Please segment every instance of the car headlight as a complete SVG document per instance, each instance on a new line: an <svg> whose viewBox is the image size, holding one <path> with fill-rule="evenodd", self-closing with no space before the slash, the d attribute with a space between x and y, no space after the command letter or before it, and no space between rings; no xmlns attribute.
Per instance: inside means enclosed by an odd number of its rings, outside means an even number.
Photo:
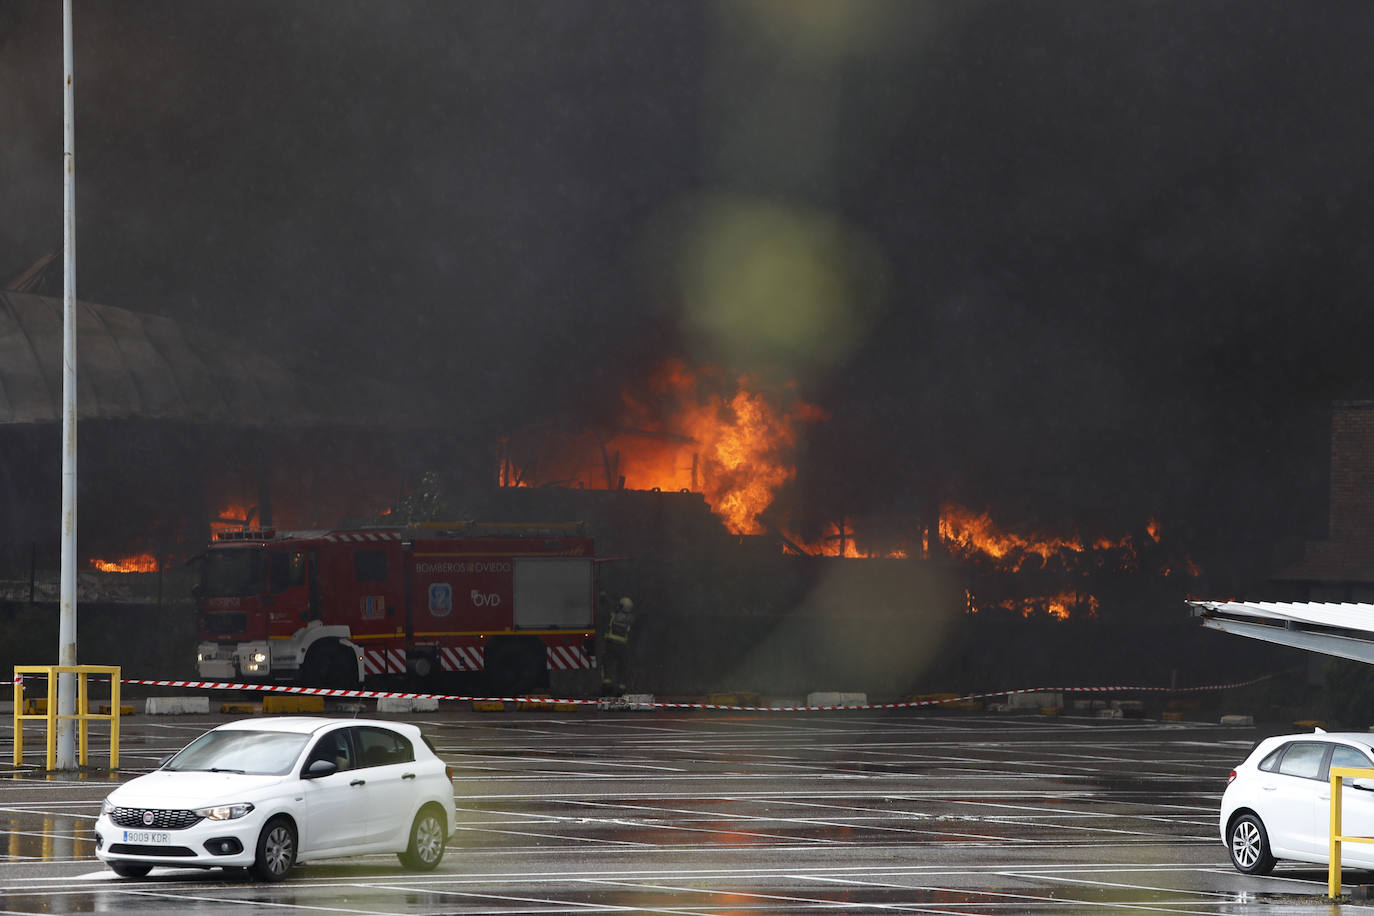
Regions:
<svg viewBox="0 0 1374 916"><path fill-rule="evenodd" d="M255 808L252 804L245 803L239 804L214 806L197 809L192 813L210 820L227 820L240 818L246 815Z"/></svg>
<svg viewBox="0 0 1374 916"><path fill-rule="evenodd" d="M108 797L102 801L102 814L109 815L116 806L112 803Z"/></svg>

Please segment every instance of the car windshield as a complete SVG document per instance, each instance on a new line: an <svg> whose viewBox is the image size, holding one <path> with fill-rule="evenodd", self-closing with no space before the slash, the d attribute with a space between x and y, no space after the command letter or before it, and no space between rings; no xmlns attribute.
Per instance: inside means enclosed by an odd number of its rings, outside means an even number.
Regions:
<svg viewBox="0 0 1374 916"><path fill-rule="evenodd" d="M260 594L265 583L265 558L262 550L256 548L213 549L205 555L203 562L201 590L202 597L241 597Z"/></svg>
<svg viewBox="0 0 1374 916"><path fill-rule="evenodd" d="M216 730L201 736L176 755L163 769L175 771L196 771L229 772L259 775L278 775L288 773L310 736L303 734L270 731Z"/></svg>

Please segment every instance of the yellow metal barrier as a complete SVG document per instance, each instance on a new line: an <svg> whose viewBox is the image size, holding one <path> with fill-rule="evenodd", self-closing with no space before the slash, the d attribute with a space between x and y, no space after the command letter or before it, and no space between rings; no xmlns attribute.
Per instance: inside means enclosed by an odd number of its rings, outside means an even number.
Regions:
<svg viewBox="0 0 1374 916"><path fill-rule="evenodd" d="M1330 805L1328 894L1332 898L1339 897L1341 886L1341 842L1374 843L1374 836L1342 836L1341 805L1342 777L1374 779L1374 769L1364 768L1331 766L1329 770L1330 786Z"/></svg>
<svg viewBox="0 0 1374 916"><path fill-rule="evenodd" d="M110 770L118 770L121 667L88 665L68 666L49 665L45 666L14 666L14 766L21 766L23 757L23 722L27 720L44 720L47 726L46 745L46 770L55 770L56 754L57 724L59 719L76 719L78 723L79 747L79 766L88 766L88 724L91 719L111 721ZM24 710L24 675L47 675L46 711L28 715ZM87 683L87 675L108 675L111 680L110 713L91 713ZM59 674L75 674L79 680L75 714L61 715L57 714L57 683Z"/></svg>

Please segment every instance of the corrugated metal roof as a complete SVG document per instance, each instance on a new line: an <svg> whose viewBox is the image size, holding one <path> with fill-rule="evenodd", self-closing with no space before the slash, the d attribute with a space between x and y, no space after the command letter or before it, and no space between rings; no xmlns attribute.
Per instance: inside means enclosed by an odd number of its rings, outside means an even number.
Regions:
<svg viewBox="0 0 1374 916"><path fill-rule="evenodd" d="M1190 599L1189 604L1204 626L1230 634L1296 648L1374 664L1374 604L1364 603L1200 601Z"/></svg>
<svg viewBox="0 0 1374 916"><path fill-rule="evenodd" d="M1352 630L1374 635L1374 604L1362 603L1290 602L1256 602L1191 600L1187 603L1200 611L1277 622L1293 622Z"/></svg>
<svg viewBox="0 0 1374 916"><path fill-rule="evenodd" d="M210 335L162 317L110 306L77 302L78 419L129 419L170 420L249 427L318 426L422 428L427 413L414 397L394 386L373 380L350 378L339 385L308 381L261 354L244 341ZM0 424L60 422L61 407L62 303L58 299L0 290Z"/></svg>

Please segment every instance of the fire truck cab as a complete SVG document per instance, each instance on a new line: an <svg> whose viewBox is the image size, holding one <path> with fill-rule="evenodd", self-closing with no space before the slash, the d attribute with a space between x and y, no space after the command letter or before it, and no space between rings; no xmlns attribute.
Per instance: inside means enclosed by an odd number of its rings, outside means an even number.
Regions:
<svg viewBox="0 0 1374 916"><path fill-rule="evenodd" d="M486 672L489 687L514 693L547 683L547 671L594 668L594 547L579 525L498 525L465 523L454 526L282 532L264 528L222 532L199 558L201 574L195 593L200 631L197 659L200 677L215 680L284 681L306 686L355 688L367 678L406 674L422 679L441 672Z"/></svg>

